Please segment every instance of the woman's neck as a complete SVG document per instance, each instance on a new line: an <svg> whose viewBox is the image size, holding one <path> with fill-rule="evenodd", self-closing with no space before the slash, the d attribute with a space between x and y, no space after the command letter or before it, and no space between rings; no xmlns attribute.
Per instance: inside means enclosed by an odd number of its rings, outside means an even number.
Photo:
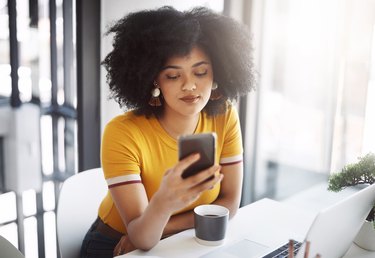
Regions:
<svg viewBox="0 0 375 258"><path fill-rule="evenodd" d="M177 139L180 135L193 134L198 124L200 114L197 114L193 116L172 116L164 115L158 118L159 122L163 128L169 135L175 139Z"/></svg>

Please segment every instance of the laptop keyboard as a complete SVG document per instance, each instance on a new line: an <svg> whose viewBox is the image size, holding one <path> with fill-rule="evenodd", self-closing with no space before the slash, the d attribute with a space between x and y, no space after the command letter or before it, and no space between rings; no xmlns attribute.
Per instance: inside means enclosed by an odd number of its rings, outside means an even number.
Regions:
<svg viewBox="0 0 375 258"><path fill-rule="evenodd" d="M277 249L266 255L261 258L288 258L289 243L286 243ZM302 244L301 242L295 241L293 240L294 251L294 255L296 255Z"/></svg>

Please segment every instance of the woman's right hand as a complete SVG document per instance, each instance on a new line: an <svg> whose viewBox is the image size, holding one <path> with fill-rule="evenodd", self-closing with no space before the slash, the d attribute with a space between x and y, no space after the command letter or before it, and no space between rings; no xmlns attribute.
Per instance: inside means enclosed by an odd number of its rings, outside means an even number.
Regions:
<svg viewBox="0 0 375 258"><path fill-rule="evenodd" d="M180 161L172 168L167 171L163 177L158 190L149 201L143 184L129 184L110 188L110 192L122 219L126 226L129 239L136 249L148 250L157 244L161 237L169 220L173 213L187 206L199 197L202 192L211 188L224 177L219 173L220 167L216 165L204 170L193 176L183 179L181 176L184 170L199 159L199 155L192 155ZM192 216L188 216L190 217L177 227L178 229L184 229L192 226ZM176 227L175 227L169 232L176 232ZM206 180L211 177L213 179Z"/></svg>
<svg viewBox="0 0 375 258"><path fill-rule="evenodd" d="M185 169L187 168L195 162L199 160L199 154L193 154L181 160L172 168L165 173L158 191L155 193L154 197L159 199L163 207L172 213L185 207L199 198L200 195L203 191L211 189L222 180L223 176L220 172L220 165L214 165L192 176L185 178L181 176Z"/></svg>
<svg viewBox="0 0 375 258"><path fill-rule="evenodd" d="M115 248L113 254L113 256L118 256L124 254L125 254L134 250L136 250L136 249L129 239L128 235L123 235L118 243Z"/></svg>

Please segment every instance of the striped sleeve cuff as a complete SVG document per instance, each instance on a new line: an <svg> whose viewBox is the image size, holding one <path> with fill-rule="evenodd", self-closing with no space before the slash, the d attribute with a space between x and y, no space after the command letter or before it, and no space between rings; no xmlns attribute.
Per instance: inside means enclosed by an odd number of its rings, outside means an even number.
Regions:
<svg viewBox="0 0 375 258"><path fill-rule="evenodd" d="M243 161L243 156L244 155L240 154L235 156L225 158L221 158L219 163L220 163L221 166L231 165L239 163Z"/></svg>
<svg viewBox="0 0 375 258"><path fill-rule="evenodd" d="M110 178L106 179L108 186L108 188L110 188L122 185L137 183L142 183L141 178L139 174L129 174L131 175L117 176L119 177Z"/></svg>

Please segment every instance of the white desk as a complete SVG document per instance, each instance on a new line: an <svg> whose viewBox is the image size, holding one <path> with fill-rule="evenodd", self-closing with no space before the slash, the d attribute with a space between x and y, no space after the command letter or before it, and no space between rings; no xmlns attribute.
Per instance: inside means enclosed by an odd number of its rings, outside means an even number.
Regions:
<svg viewBox="0 0 375 258"><path fill-rule="evenodd" d="M287 204L267 199L266 198L241 208L238 213L229 223L227 232L225 245L230 245L242 239L246 235L252 235L252 239L263 243L262 239L273 239L275 244L282 244L292 238L301 241L304 237L315 216L315 213L303 211ZM147 252L137 250L125 255L117 256L117 258L144 257L172 257L187 258L198 257L222 246L214 247L204 246L197 243L194 238L194 230L190 229L160 241L154 248ZM353 244L344 258L375 258L375 252L368 252L360 248Z"/></svg>

